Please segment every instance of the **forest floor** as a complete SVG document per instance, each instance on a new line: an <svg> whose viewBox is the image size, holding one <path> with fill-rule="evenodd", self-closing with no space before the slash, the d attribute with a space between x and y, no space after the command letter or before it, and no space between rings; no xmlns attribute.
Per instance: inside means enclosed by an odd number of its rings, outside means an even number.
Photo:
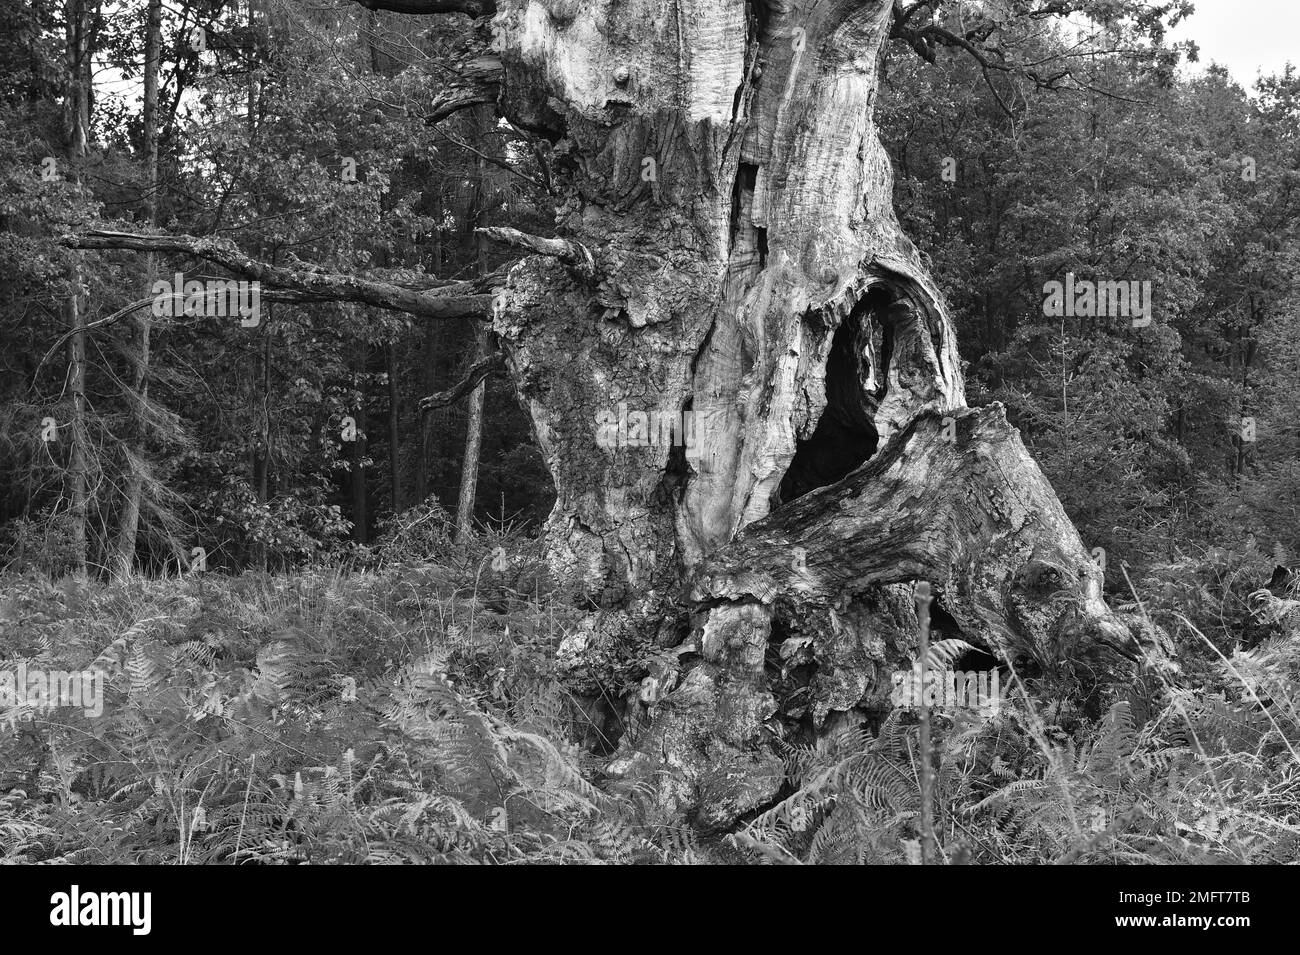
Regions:
<svg viewBox="0 0 1300 955"><path fill-rule="evenodd" d="M584 615L547 581L536 549L483 539L445 563L404 561L380 567L323 569L287 575L202 573L108 584L28 575L0 577L0 669L20 673L103 672L101 706L40 707L11 693L0 701L0 860L10 862L282 864L472 862L914 862L918 859L914 725L892 716L874 735L858 729L814 746L786 746L787 783L777 803L730 834L702 834L663 812L646 789L605 781L599 731L556 673L557 647ZM1178 658L1165 660L1139 696L1117 699L1099 719L1079 719L1075 710L1022 698L991 718L937 718L939 842L948 863L1300 862L1300 603L1259 592L1251 618L1268 632L1251 650L1218 646L1193 627L1178 638ZM621 699L634 685L607 687Z"/></svg>

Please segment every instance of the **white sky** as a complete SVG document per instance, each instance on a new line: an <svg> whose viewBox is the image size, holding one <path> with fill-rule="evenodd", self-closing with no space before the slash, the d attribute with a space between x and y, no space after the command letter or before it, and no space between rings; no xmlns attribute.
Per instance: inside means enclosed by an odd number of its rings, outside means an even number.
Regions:
<svg viewBox="0 0 1300 955"><path fill-rule="evenodd" d="M1266 73L1282 72L1288 60L1300 68L1300 0L1195 0L1196 13L1177 28L1172 35L1175 40L1192 39L1200 47L1200 62L1191 69L1203 68L1212 61L1227 67L1239 84L1249 89L1261 70Z"/></svg>

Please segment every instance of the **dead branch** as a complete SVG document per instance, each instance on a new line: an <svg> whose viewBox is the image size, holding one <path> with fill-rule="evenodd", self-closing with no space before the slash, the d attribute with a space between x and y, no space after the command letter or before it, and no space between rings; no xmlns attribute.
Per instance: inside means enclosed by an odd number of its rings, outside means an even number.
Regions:
<svg viewBox="0 0 1300 955"><path fill-rule="evenodd" d="M276 299L297 303L347 301L410 314L418 318L455 319L468 317L483 320L490 318L492 297L481 280L470 282L451 282L427 288L415 288L345 273L332 272L320 267L301 263L286 267L251 258L225 239L184 235L150 235L102 230L90 230L82 233L65 236L61 241L66 247L91 250L119 249L136 251L193 255L220 266L241 277L261 282L277 290Z"/></svg>

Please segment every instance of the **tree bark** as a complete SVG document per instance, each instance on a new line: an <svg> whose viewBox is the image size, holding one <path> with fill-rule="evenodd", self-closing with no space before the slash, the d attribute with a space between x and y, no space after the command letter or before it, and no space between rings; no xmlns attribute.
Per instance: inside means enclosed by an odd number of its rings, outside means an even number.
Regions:
<svg viewBox="0 0 1300 955"><path fill-rule="evenodd" d="M1082 641L1127 649L1126 635L1100 599L1100 577L1055 496L998 408L968 411L954 328L944 303L892 210L892 173L871 116L894 6L886 0L772 3L634 1L614 6L556 0L500 2L492 27L503 41L503 109L514 124L560 143L558 231L565 248L593 250L593 263L546 248L512 268L493 326L555 482L558 498L546 529L551 558L614 606L562 648L576 673L617 655L619 621L673 649L681 666L639 699L652 718L610 766L615 774L655 781L665 801L720 826L774 797L782 775L771 743L778 736L832 726L839 715L885 706L888 677L916 648L909 582L924 578L965 636L1014 661L1057 664ZM811 676L799 698L769 663L793 633L807 636ZM649 441L619 420L662 415Z"/></svg>
<svg viewBox="0 0 1300 955"><path fill-rule="evenodd" d="M466 440L463 453L456 522L456 541L463 542L472 535L474 511L481 452L486 388L486 376L481 376L471 392L467 410ZM485 210L488 204L487 185L487 163L481 152L476 159L476 178L469 219L473 229L482 230L485 226ZM478 367L489 357L490 343L482 330L476 329L470 370ZM479 107L474 113L475 127L479 143L485 146L493 121L492 113ZM476 256L480 275L487 273L486 233L479 231L475 234Z"/></svg>
<svg viewBox="0 0 1300 955"><path fill-rule="evenodd" d="M86 322L80 291L80 271L74 261L69 274L71 289L64 302L64 319L70 331L68 342L68 389L71 399L69 481L72 559L74 574L85 576L88 561L89 459L86 413ZM97 7L86 0L67 0L66 55L69 79L65 108L66 112L68 173L73 182L79 182L79 162L86 154L90 121L92 26Z"/></svg>
<svg viewBox="0 0 1300 955"><path fill-rule="evenodd" d="M210 237L146 235L100 230L87 230L62 238L63 245L82 249L116 249L191 254L223 267L237 276L261 282L273 290L263 293L264 299L302 304L334 301L351 302L409 314L417 318L444 319L473 318L487 320L491 313L492 296L487 290L495 277L491 275L465 282L430 282L401 284L383 279L333 272L305 263L288 266L275 265L246 255L225 240Z"/></svg>
<svg viewBox="0 0 1300 955"><path fill-rule="evenodd" d="M423 412L432 411L456 403L469 394L478 390L482 382L493 373L504 368L504 362L498 354L491 354L485 357L477 359L467 370L463 378L448 388L423 397L418 405Z"/></svg>
<svg viewBox="0 0 1300 955"><path fill-rule="evenodd" d="M662 795L672 808L698 810L701 823L721 827L776 793L776 783L764 791L753 782L780 767L761 743L774 728L834 727L837 713L879 719L888 711L892 672L907 668L919 649L910 581L928 581L959 636L1005 661L1021 676L1078 668L1094 684L1129 667L1140 652L1127 627L1112 615L1101 598L1101 574L998 403L985 408L922 413L878 453L842 480L801 497L752 524L694 569L683 593L668 595L656 612L674 604L692 608L701 625L668 614L659 642L678 645L680 665L656 680L656 717L649 732L628 744L612 767L619 776L663 779ZM599 634L578 634L561 653L569 661L603 650ZM726 781L739 773L753 778L733 792Z"/></svg>
<svg viewBox="0 0 1300 955"><path fill-rule="evenodd" d="M146 436L145 411L148 398L151 322L151 310L141 309L135 312L136 336L131 414L134 443L128 454L129 465L111 571L115 577L124 578L130 576L134 564L144 478L140 471L145 457L144 441ZM143 104L143 141L145 165L145 184L144 207L146 224L152 231L157 221L158 161L159 136L158 129L158 88L161 59L161 0L150 0L147 4ZM145 262L146 281L152 287L156 274L154 253L148 253Z"/></svg>
<svg viewBox="0 0 1300 955"><path fill-rule="evenodd" d="M467 407L466 437L462 462L456 520L456 541L463 542L472 535L474 510L481 453L486 385L486 376L482 376L471 392ZM475 356L480 362L487 344L481 332L476 334Z"/></svg>
<svg viewBox="0 0 1300 955"><path fill-rule="evenodd" d="M784 774L775 741L806 738L888 709L889 675L916 650L915 580L929 581L949 625L1019 674L1077 665L1083 682L1126 667L1137 654L1131 635L1102 602L1100 575L1058 501L999 407L968 409L953 323L915 248L902 234L892 208L892 173L871 116L895 5L888 0L814 2L501 0L490 23L501 67L499 108L513 124L553 144L556 238L488 233L531 253L510 268L492 302L492 329L554 481L558 498L545 530L550 560L604 606L560 647L560 661L579 693L645 675L626 701L629 728L609 769L614 777L652 781L664 805L723 827L775 797ZM363 294L380 307L429 310L428 298L331 277L329 292ZM370 7L444 12L453 6L434 0L371 0ZM257 267L268 282L317 293L299 271L285 276Z"/></svg>
<svg viewBox="0 0 1300 955"><path fill-rule="evenodd" d="M358 348L358 354L354 370L356 385L359 397L355 412L356 438L351 442L352 454L350 473L350 492L354 542L364 545L368 542L368 522L365 460L367 451L366 435L367 425L366 377L368 349L362 342Z"/></svg>
<svg viewBox="0 0 1300 955"><path fill-rule="evenodd" d="M423 504L430 493L429 471L434 445L434 415L421 407L419 437L419 458L416 471L417 503ZM426 394L431 393L438 382L438 357L444 354L444 337L442 325L430 322L425 328L422 350L422 384ZM434 223L430 245L430 272L436 278L442 274L443 259L442 225L444 209L442 183L434 185Z"/></svg>
<svg viewBox="0 0 1300 955"><path fill-rule="evenodd" d="M399 391L397 379L398 365L395 345L389 344L386 351L388 394L388 447L391 501L394 515L399 514L404 506L401 477L399 439L400 430L399 409Z"/></svg>
<svg viewBox="0 0 1300 955"><path fill-rule="evenodd" d="M844 372L861 376L861 395L844 398L852 448L864 456L925 408L958 408L965 400L951 323L913 248L902 235L892 213L889 166L870 119L881 46L889 25L888 2L767 9L735 2L688 8L645 0L612 11L583 4L502 4L496 22L505 26L505 107L515 123L561 139L584 160L556 171L576 199L561 210L558 227L565 241L597 251L594 280L555 256L531 257L512 270L505 305L494 322L556 483L558 501L548 526L554 561L583 575L593 589L628 591L665 584L769 510L803 441L816 471L845 472L860 461L815 461L830 440L813 441L827 398L826 366L836 331L849 320L871 357ZM684 455L669 442L601 448L597 415L617 413L621 404L633 412L692 416L697 447ZM905 321L890 317L894 304L909 308Z"/></svg>

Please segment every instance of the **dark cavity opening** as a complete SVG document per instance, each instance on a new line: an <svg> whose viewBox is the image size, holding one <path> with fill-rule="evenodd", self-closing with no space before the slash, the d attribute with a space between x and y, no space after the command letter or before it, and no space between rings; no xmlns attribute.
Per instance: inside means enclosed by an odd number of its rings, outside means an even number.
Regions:
<svg viewBox="0 0 1300 955"><path fill-rule="evenodd" d="M742 162L738 168L731 199L729 242L729 249L734 249L742 222L750 199L755 189L758 169L756 165ZM765 235L761 243L766 244Z"/></svg>
<svg viewBox="0 0 1300 955"><path fill-rule="evenodd" d="M827 404L811 436L797 442L795 455L778 489L778 501L783 504L842 479L870 458L877 450L879 436L874 424L875 411L885 391L893 333L883 314L894 299L885 289L874 289L859 301L849 316L835 332L826 366L826 388Z"/></svg>
<svg viewBox="0 0 1300 955"><path fill-rule="evenodd" d="M937 596L932 603L930 610L931 628L931 640L962 639L973 646L952 661L950 669L957 671L980 672L998 669L1001 665L999 659L978 635L965 633L957 622L942 604Z"/></svg>

